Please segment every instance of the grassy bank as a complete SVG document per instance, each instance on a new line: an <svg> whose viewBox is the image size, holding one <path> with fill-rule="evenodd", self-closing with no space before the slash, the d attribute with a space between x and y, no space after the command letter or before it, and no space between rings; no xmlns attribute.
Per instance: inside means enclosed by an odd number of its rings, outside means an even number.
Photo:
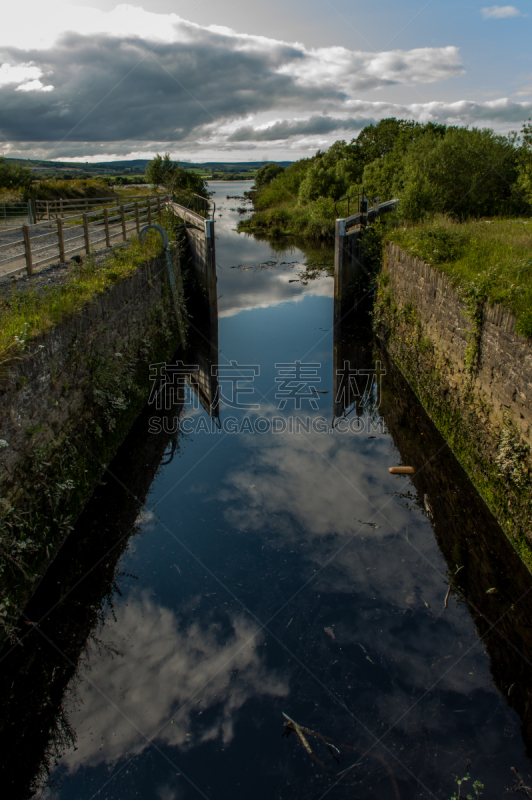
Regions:
<svg viewBox="0 0 532 800"><path fill-rule="evenodd" d="M443 215L438 215L430 222L400 226L384 233L385 237L411 253L434 265L449 277L453 285L467 302L479 304L486 303L501 305L516 317L516 332L532 338L532 220L527 218L497 219L481 219L458 223Z"/></svg>
<svg viewBox="0 0 532 800"><path fill-rule="evenodd" d="M32 339L78 312L91 302L92 298L134 273L142 264L162 251L161 237L154 232L149 234L141 247L136 236L126 247L115 248L101 263L96 264L93 256L87 258L82 264L71 267L60 286L24 286L24 290L18 290L16 284L0 300L0 382L14 359L20 357Z"/></svg>

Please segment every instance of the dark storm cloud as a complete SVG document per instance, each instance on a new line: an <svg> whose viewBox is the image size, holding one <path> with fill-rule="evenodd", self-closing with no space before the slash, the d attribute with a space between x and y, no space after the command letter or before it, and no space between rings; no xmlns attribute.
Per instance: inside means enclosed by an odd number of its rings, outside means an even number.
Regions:
<svg viewBox="0 0 532 800"><path fill-rule="evenodd" d="M228 142L251 141L264 141L288 139L292 136L302 136L326 134L341 130L358 131L367 125L374 123L376 120L372 118L364 118L356 119L352 118L342 119L336 119L329 116L320 116L316 115L307 120L279 121L265 128L254 128L250 125L240 127L226 138Z"/></svg>
<svg viewBox="0 0 532 800"><path fill-rule="evenodd" d="M126 139L168 141L182 141L206 125L268 110L288 102L294 111L316 101L324 101L336 95L332 90L297 86L292 77L275 73L280 56L276 50L270 59L267 52L232 51L223 43L175 43L159 45L152 56L153 43L134 38L117 38L106 35L87 37L69 33L53 49L24 51L8 48L0 51L0 60L14 65L32 63L42 70L44 83L53 85L53 91L18 91L13 84L4 85L0 90L0 129L6 139L13 141L57 141L66 137L74 141L114 141Z"/></svg>

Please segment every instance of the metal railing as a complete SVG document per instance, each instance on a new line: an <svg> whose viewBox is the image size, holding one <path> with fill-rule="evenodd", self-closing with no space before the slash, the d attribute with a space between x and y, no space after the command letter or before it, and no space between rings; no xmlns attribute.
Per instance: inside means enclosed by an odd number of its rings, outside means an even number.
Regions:
<svg viewBox="0 0 532 800"><path fill-rule="evenodd" d="M30 221L30 216L31 212L29 204L26 202L12 202L10 203L0 203L0 223L4 228L9 226L14 227L18 224L20 225L21 219L26 218Z"/></svg>
<svg viewBox="0 0 532 800"><path fill-rule="evenodd" d="M0 277L4 278L26 271L29 276L37 269L52 262L64 263L74 254L83 251L87 254L99 246L111 247L114 240L118 237L125 241L133 232L140 233L141 225L148 224L165 209L168 198L159 195L144 198L142 202L121 202L118 207L107 207L65 218L59 216L54 220L27 225L9 231L9 237L0 241ZM4 267L18 263L21 265L6 273Z"/></svg>
<svg viewBox="0 0 532 800"><path fill-rule="evenodd" d="M214 220L216 205L214 201L196 193L193 193L187 201L185 207L195 211L199 215L205 214L206 219L210 218ZM192 209L191 205L195 205L195 209ZM212 212L209 210L212 204Z"/></svg>
<svg viewBox="0 0 532 800"><path fill-rule="evenodd" d="M357 211L353 213L368 213L369 203L369 199L366 195L363 187L362 191L356 194L341 198L335 202L335 213L337 218L338 216L337 203L347 201L347 217L350 217L350 200L357 198ZM377 196L374 201L374 205L379 205L379 199Z"/></svg>

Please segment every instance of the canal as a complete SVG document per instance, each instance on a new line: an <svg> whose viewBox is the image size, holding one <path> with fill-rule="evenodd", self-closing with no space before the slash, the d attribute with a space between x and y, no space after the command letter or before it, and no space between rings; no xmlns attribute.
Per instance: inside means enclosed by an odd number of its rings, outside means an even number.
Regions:
<svg viewBox="0 0 532 800"><path fill-rule="evenodd" d="M521 782L531 787L532 584L529 575L402 378L372 340L366 313L334 323L333 279L327 271L332 252L269 244L235 232L241 196L250 183L215 183L218 296L217 342L212 340L215 321L191 320L193 349L176 357L172 384L141 415L26 610L21 644L4 647L0 660L2 783L9 798L143 800L280 800L449 798L460 792L498 799ZM206 349L215 363L220 401L211 375L201 375ZM389 474L389 466L412 465L413 476Z"/></svg>

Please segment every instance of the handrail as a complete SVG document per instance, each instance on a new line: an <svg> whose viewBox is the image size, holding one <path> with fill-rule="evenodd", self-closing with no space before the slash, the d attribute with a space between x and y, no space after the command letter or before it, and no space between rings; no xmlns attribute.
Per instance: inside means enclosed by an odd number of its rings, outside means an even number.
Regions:
<svg viewBox="0 0 532 800"><path fill-rule="evenodd" d="M214 218L216 207L215 201L211 201L210 199L198 194L194 192L191 195L191 199L195 197L202 200L206 203L207 207L207 214L209 214L209 207L212 203L213 209L212 214L212 218L214 221ZM199 213L197 209L197 202L196 205L196 213ZM188 204L186 207L188 208Z"/></svg>

